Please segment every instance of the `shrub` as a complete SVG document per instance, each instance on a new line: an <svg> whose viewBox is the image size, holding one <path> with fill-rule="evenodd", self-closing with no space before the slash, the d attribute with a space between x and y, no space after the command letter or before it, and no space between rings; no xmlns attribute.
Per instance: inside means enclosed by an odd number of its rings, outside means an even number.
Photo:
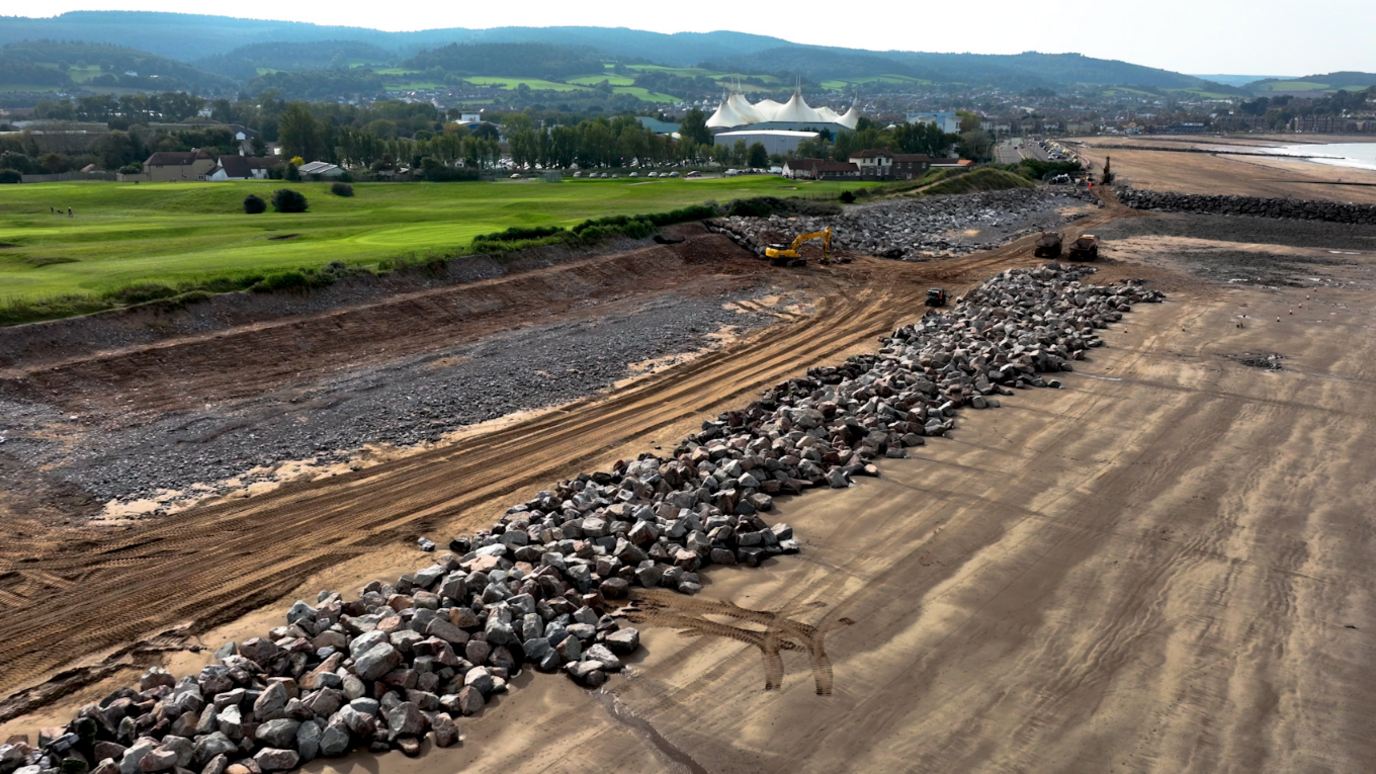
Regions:
<svg viewBox="0 0 1376 774"><path fill-rule="evenodd" d="M120 167L117 171L122 174L137 174L143 172L143 166L141 162L135 161Z"/></svg>
<svg viewBox="0 0 1376 774"><path fill-rule="evenodd" d="M514 226L504 231L481 235L474 237L474 241L499 242L510 242L544 238L561 233L564 229L557 227L530 227Z"/></svg>
<svg viewBox="0 0 1376 774"><path fill-rule="evenodd" d="M854 203L856 200L856 195L850 191L843 191L839 197L841 202L848 204Z"/></svg>
<svg viewBox="0 0 1376 774"><path fill-rule="evenodd" d="M123 287L107 295L112 299L123 304L138 304L150 301L167 298L178 295L178 290L165 284L153 282L142 282Z"/></svg>
<svg viewBox="0 0 1376 774"><path fill-rule="evenodd" d="M250 288L255 292L271 292L294 288L305 287L309 285L309 281L305 274L299 271L288 271L280 273L270 274Z"/></svg>
<svg viewBox="0 0 1376 774"><path fill-rule="evenodd" d="M354 194L354 189L349 183L341 182L334 182L331 187L331 193L337 196L344 197L352 197Z"/></svg>
<svg viewBox="0 0 1376 774"><path fill-rule="evenodd" d="M4 169L0 171L0 184L13 184L22 182L22 174L16 170L12 169Z"/></svg>
<svg viewBox="0 0 1376 774"><path fill-rule="evenodd" d="M273 192L271 202L274 210L280 213L302 213L307 211L308 204L305 196L292 189L278 189Z"/></svg>
<svg viewBox="0 0 1376 774"><path fill-rule="evenodd" d="M424 169L422 174L424 179L429 182L452 182L481 180L480 170L468 168L456 168L440 165Z"/></svg>
<svg viewBox="0 0 1376 774"><path fill-rule="evenodd" d="M301 182L301 176L297 165L289 163L286 168L284 176L286 180L294 182Z"/></svg>
<svg viewBox="0 0 1376 774"><path fill-rule="evenodd" d="M263 199L255 195L251 194L244 198L242 205L244 212L248 214L258 214L266 211L267 205Z"/></svg>

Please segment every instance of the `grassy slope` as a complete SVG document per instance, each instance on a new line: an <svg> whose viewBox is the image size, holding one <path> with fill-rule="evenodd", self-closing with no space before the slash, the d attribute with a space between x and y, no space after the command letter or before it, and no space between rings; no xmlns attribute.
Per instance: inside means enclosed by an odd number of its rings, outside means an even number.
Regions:
<svg viewBox="0 0 1376 774"><path fill-rule="evenodd" d="M985 168L968 172L952 174L950 177L922 190L922 195L961 194L1019 188L1035 188L1036 184L1020 176L1003 170Z"/></svg>
<svg viewBox="0 0 1376 774"><path fill-rule="evenodd" d="M563 183L397 183L355 184L356 197L346 199L329 195L327 183L291 184L309 198L310 213L243 215L240 201L251 192L267 199L281 181L206 183L129 184L86 182L5 186L0 201L0 243L16 246L0 248L0 303L79 293L107 293L142 281L177 285L275 270L320 266L334 260L373 266L384 259L432 251L450 253L462 250L474 236L515 226L570 225L591 217L664 211L711 199L724 200L761 195L793 196L782 185L797 185L799 194L838 193L846 185L839 183L798 184L771 176L744 179L567 181ZM73 208L76 218L50 215L49 207ZM270 237L299 233L293 240L272 241Z"/></svg>

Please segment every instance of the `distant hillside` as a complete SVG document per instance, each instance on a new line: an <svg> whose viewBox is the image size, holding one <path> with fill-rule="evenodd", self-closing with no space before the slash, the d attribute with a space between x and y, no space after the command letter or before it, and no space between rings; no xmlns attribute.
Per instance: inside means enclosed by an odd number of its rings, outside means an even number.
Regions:
<svg viewBox="0 0 1376 774"><path fill-rule="evenodd" d="M1262 80L1291 80L1291 76L1267 75L1238 75L1216 74L1192 74L1194 77L1221 84L1241 88L1245 87L1250 83Z"/></svg>
<svg viewBox="0 0 1376 774"><path fill-rule="evenodd" d="M423 52L404 62L402 66L424 71L436 67L444 72L464 76L495 76L540 78L558 80L603 71L603 57L596 48L581 46L560 46L531 43L485 43L460 45L454 44Z"/></svg>
<svg viewBox="0 0 1376 774"><path fill-rule="evenodd" d="M60 89L78 87L90 89L115 88L149 91L193 91L207 93L232 89L235 83L229 78L208 72L184 63L138 50L116 46L88 43L43 40L8 44L0 49L0 86L15 88L47 88Z"/></svg>
<svg viewBox="0 0 1376 774"><path fill-rule="evenodd" d="M1096 59L1077 54L1045 54L1030 52L1014 55L951 54L895 51L867 52L845 49L795 46L714 60L711 64L718 68L798 72L810 77L901 75L932 82L977 85L994 85L1015 89L1074 86L1079 84L1144 86L1155 89L1197 89L1246 96L1242 90L1187 75L1113 60Z"/></svg>
<svg viewBox="0 0 1376 774"><path fill-rule="evenodd" d="M193 64L199 68L239 80L248 81L273 71L304 71L342 69L365 64L386 66L399 57L397 52L354 41L320 41L304 43L271 42L246 45L229 52L196 60Z"/></svg>
<svg viewBox="0 0 1376 774"><path fill-rule="evenodd" d="M221 16L129 11L76 11L49 18L0 17L0 44L27 40L50 39L75 40L111 44L127 44L133 41L155 54L191 62L227 53L251 43L359 42L410 55L424 48L433 48L455 43L499 43L516 42L595 47L615 57L640 58L667 65L686 66L706 59L753 52L790 43L782 39L736 32L663 34L623 28L576 27L512 27L477 30L457 28L402 32L385 32L372 29L276 21L241 19Z"/></svg>
<svg viewBox="0 0 1376 774"><path fill-rule="evenodd" d="M1245 88L1252 93L1263 94L1270 92L1323 92L1341 89L1362 89L1376 85L1376 74L1359 72L1346 71L1323 74L1310 75L1292 79L1272 78L1263 79L1246 84Z"/></svg>
<svg viewBox="0 0 1376 774"><path fill-rule="evenodd" d="M1218 95L1251 96L1237 87L1160 69L1072 54L984 55L865 50L795 44L778 38L729 31L665 34L622 28L572 27L510 27L482 30L456 28L393 33L370 29L160 12L81 11L46 19L11 17L0 19L0 42L26 46L49 59L35 62L18 55L5 59L7 84L52 88L83 84L98 76L109 86L142 89L186 88L206 93L242 88L253 94L269 89L287 96L322 99L377 91L431 88L465 78L502 79L503 88L517 88L520 79L533 80L529 88L551 90L553 82L574 80L560 91L596 86L610 61L626 66L659 65L656 71L619 69L613 92L661 102L716 89L697 81L727 73L757 75L757 80L786 88L797 77L838 90L860 85L867 89L942 86L992 86L1021 92L1036 88L1055 91L1087 86L1124 86L1161 94L1173 89ZM133 41L149 49L142 66L100 61L105 73L82 69L65 80L56 56L70 64L75 56L66 51L50 54L44 49L62 45L108 46ZM1341 88L1339 76L1362 76L1350 73L1323 77L1321 88ZM86 41L78 44L22 44L22 40Z"/></svg>

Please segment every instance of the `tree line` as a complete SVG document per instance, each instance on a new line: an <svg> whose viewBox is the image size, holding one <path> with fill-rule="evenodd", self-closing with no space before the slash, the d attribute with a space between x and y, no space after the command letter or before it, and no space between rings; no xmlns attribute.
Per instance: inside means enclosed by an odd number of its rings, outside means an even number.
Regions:
<svg viewBox="0 0 1376 774"><path fill-rule="evenodd" d="M323 161L380 172L408 167L431 179L453 179L453 169L484 170L500 165L505 155L519 168L607 168L714 162L726 166L763 167L784 162L784 156L770 157L759 144L715 144L703 111L694 108L683 118L678 139L655 133L630 114L590 117L553 111L493 113L476 126L460 123L458 110L441 111L427 103L380 101L366 106L284 100L270 93L253 101L205 100L180 93L156 95L96 96L43 104L34 112L38 118L108 122L105 135L55 133L40 137L25 132L0 139L0 167L30 173L71 171L92 164L110 171L134 171L151 152L202 148L212 155L240 153L240 145L228 125L246 128L251 137L247 153L265 155L268 143L279 143L281 158ZM854 132L824 133L817 140L805 141L794 156L844 159L865 148L886 148L896 152L944 156L965 138L943 133L933 125L905 124L886 129L863 117ZM207 107L213 126L159 125L192 118ZM59 139L73 145L54 148Z"/></svg>

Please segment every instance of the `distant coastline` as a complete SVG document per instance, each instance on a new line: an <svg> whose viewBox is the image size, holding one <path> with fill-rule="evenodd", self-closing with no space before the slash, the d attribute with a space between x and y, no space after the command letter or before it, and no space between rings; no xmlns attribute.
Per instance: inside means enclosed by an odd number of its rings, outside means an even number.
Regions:
<svg viewBox="0 0 1376 774"><path fill-rule="evenodd" d="M1376 139L1369 143L1305 144L1281 146L1268 150L1278 156L1303 156L1303 160L1327 165L1376 171Z"/></svg>

